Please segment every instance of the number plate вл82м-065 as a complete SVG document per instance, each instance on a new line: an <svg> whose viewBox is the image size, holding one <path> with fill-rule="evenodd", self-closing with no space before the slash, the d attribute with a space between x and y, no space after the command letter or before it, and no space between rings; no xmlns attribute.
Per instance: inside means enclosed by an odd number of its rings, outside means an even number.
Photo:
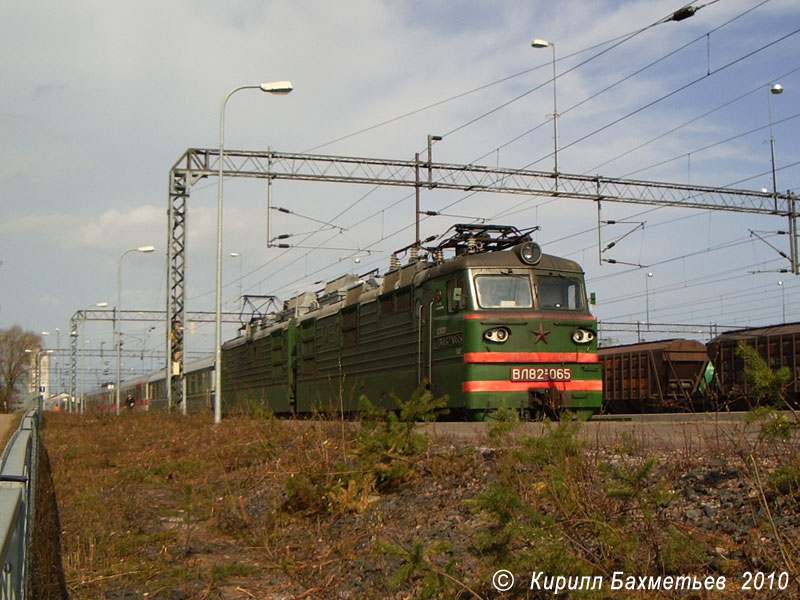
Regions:
<svg viewBox="0 0 800 600"><path fill-rule="evenodd" d="M510 369L510 381L570 381L572 378L572 372L570 368L566 367L514 367Z"/></svg>

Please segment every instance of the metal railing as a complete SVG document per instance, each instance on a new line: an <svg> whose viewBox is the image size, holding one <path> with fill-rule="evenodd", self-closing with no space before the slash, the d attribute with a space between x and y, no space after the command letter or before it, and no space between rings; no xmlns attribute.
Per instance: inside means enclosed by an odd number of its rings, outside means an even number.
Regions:
<svg viewBox="0 0 800 600"><path fill-rule="evenodd" d="M0 465L0 565L2 569L0 576L0 600L12 599L21 600L30 596L31 582L31 540L34 522L39 457L41 401L40 396L24 415L17 431L13 434L4 451Z"/></svg>

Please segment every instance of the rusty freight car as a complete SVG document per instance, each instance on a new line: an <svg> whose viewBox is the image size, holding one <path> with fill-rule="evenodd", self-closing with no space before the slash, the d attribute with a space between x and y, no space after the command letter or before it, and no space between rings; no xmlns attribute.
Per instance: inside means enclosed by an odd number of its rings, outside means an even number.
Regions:
<svg viewBox="0 0 800 600"><path fill-rule="evenodd" d="M736 352L737 344L742 341L754 347L770 368L774 370L784 367L791 369L793 376L786 391L786 398L795 407L799 406L800 394L800 322L778 325L729 331L710 340L707 345L709 357L713 363L720 394L731 406L742 409L751 408L755 403L755 399L751 397L744 374L744 361Z"/></svg>
<svg viewBox="0 0 800 600"><path fill-rule="evenodd" d="M706 409L706 403L703 384L709 362L706 346L699 341L684 339L673 339L602 348L597 351L603 370L604 411L614 413L687 412Z"/></svg>

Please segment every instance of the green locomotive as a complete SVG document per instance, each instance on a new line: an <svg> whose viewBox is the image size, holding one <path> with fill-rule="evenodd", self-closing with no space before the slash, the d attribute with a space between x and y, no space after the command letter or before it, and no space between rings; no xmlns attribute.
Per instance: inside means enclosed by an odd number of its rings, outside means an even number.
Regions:
<svg viewBox="0 0 800 600"><path fill-rule="evenodd" d="M403 267L394 258L392 268L381 277L348 275L328 283L322 292L301 294L287 302L283 311L251 323L241 336L222 345L224 410L249 409L258 404L278 413L352 413L359 410L362 394L376 405L391 409L422 385L428 385L436 397L446 395L451 416L481 420L501 403L526 414L554 416L565 409L587 416L600 410L602 399L602 376L597 354L596 321L589 311L582 270L576 262L544 254L528 233L509 226L483 225L456 225L452 235L429 250L426 260L415 256Z"/></svg>

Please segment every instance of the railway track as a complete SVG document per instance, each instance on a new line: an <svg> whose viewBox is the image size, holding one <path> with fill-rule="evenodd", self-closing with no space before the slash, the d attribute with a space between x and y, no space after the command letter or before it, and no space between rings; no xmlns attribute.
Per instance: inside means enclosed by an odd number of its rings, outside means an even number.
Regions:
<svg viewBox="0 0 800 600"><path fill-rule="evenodd" d="M746 423L744 412L726 413L609 415L599 415L582 424L580 434L589 445L600 448L634 444L655 450L681 450L689 453L698 452L729 451L733 448L752 447L759 443L760 427L758 423ZM436 422L419 425L420 430L434 438L451 438L456 441L480 444L487 439L490 422ZM547 425L539 422L520 423L520 430L530 435L542 435L546 430ZM800 440L800 432L795 432L795 438ZM791 413L786 413L789 418L793 418Z"/></svg>

